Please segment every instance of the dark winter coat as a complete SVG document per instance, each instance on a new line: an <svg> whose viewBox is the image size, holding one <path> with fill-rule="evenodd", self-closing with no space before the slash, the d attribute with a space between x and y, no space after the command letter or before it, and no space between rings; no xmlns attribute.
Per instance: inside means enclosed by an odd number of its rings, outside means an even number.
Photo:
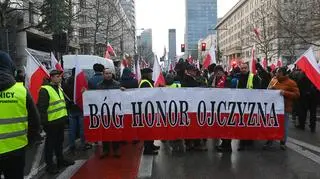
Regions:
<svg viewBox="0 0 320 179"><path fill-rule="evenodd" d="M181 86L184 87L200 87L200 85L198 81L193 77L189 75L185 75L181 83Z"/></svg>
<svg viewBox="0 0 320 179"><path fill-rule="evenodd" d="M120 83L112 79L113 80L103 80L102 83L98 84L98 89L120 89Z"/></svg>
<svg viewBox="0 0 320 179"><path fill-rule="evenodd" d="M102 73L96 73L88 82L88 87L91 91L92 90L100 88L98 86L104 79L104 78Z"/></svg>

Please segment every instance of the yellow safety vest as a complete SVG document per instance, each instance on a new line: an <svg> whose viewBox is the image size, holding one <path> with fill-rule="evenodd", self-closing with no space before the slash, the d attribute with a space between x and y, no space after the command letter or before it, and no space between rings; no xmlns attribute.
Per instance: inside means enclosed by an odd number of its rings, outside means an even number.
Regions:
<svg viewBox="0 0 320 179"><path fill-rule="evenodd" d="M254 74L250 73L247 81L247 89L253 89L253 84Z"/></svg>
<svg viewBox="0 0 320 179"><path fill-rule="evenodd" d="M44 86L41 87L46 90L48 90L47 91L49 95L49 106L47 110L48 116L48 121L51 122L66 116L68 115L67 112L66 105L63 92L62 89L59 88L59 95L54 88L48 85Z"/></svg>
<svg viewBox="0 0 320 179"><path fill-rule="evenodd" d="M22 83L17 83L8 89L0 92L0 110L1 108L0 117L0 154L6 153L20 149L24 147L28 144L27 134L28 128L28 120L27 122L28 114L26 105L27 97L27 91L25 87L24 87Z"/></svg>
<svg viewBox="0 0 320 179"><path fill-rule="evenodd" d="M169 88L181 88L181 84L177 83L173 83L174 84L170 85L166 86Z"/></svg>
<svg viewBox="0 0 320 179"><path fill-rule="evenodd" d="M148 85L152 88L153 88L153 84L151 83L147 80L141 80L140 85L139 83L139 87L140 89L143 83L148 83Z"/></svg>

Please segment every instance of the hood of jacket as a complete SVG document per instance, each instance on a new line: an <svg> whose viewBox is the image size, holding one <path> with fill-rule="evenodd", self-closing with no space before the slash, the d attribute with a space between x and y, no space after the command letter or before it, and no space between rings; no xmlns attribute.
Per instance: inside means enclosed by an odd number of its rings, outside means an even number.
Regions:
<svg viewBox="0 0 320 179"><path fill-rule="evenodd" d="M0 91L6 90L7 89L14 85L16 82L14 78L15 66L12 60L8 54L4 52L0 51L0 74L1 78L0 83Z"/></svg>

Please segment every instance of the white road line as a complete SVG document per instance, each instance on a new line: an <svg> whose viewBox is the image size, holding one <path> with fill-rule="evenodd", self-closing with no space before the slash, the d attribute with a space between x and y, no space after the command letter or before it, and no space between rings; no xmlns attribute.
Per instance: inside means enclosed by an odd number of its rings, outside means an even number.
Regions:
<svg viewBox="0 0 320 179"><path fill-rule="evenodd" d="M287 145L287 147L298 153L311 160L315 162L320 165L320 156L317 155L313 153L308 150L303 149L302 147L290 142L288 142Z"/></svg>
<svg viewBox="0 0 320 179"><path fill-rule="evenodd" d="M72 177L83 165L86 161L87 160L77 160L74 165L70 166L64 170L64 172L60 174L57 178L58 179L68 179Z"/></svg>
<svg viewBox="0 0 320 179"><path fill-rule="evenodd" d="M32 168L27 176L24 176L24 179L31 179L37 175L38 175L40 171L41 171L46 167L46 163L43 163L41 166L40 163L44 150L45 140L45 138L42 142L42 144L40 144L37 150L37 152L34 163L32 164ZM67 147L63 149L63 154L64 154L69 150L69 146L67 146ZM76 139L75 141L76 145L80 142L80 139ZM55 155L53 159L54 161L55 159Z"/></svg>
<svg viewBox="0 0 320 179"><path fill-rule="evenodd" d="M320 153L320 147L312 145L308 143L292 138L288 137L288 141L290 142L298 145L313 151Z"/></svg>
<svg viewBox="0 0 320 179"><path fill-rule="evenodd" d="M143 155L143 154L142 152L139 168L138 178L150 178L152 176L153 162L154 156L150 155ZM143 150L142 151L143 153Z"/></svg>
<svg viewBox="0 0 320 179"><path fill-rule="evenodd" d="M30 179L37 175L39 171L43 168L39 167L40 166L40 162L44 151L44 142L43 140L42 144L39 145L36 150L36 155L29 174L23 178L26 179ZM44 165L43 169L45 167Z"/></svg>

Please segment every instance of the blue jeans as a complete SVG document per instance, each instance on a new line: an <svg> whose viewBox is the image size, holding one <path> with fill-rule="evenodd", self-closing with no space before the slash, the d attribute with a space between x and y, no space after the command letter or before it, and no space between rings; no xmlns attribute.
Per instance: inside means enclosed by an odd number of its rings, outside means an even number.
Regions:
<svg viewBox="0 0 320 179"><path fill-rule="evenodd" d="M70 111L69 116L69 147L71 148L75 148L75 143L77 130L79 129L79 133L82 146L83 145L85 144L84 129L83 119L83 114L80 112L78 112Z"/></svg>

